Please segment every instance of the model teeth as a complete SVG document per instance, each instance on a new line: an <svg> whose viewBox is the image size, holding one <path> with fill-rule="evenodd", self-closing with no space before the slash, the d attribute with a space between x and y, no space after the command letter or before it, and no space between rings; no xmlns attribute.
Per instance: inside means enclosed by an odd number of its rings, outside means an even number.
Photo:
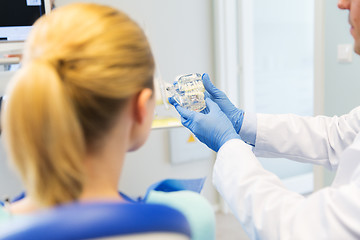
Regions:
<svg viewBox="0 0 360 240"><path fill-rule="evenodd" d="M188 109L200 112L199 111L203 110L206 106L204 96L205 89L203 84L202 79L200 74L191 74L189 75L181 76L174 82L173 86L166 89L171 96L173 96L176 101L182 106Z"/></svg>

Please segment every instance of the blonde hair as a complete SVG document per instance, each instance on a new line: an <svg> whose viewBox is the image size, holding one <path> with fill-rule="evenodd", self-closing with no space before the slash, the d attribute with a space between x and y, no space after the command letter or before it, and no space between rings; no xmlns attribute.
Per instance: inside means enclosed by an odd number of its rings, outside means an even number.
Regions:
<svg viewBox="0 0 360 240"><path fill-rule="evenodd" d="M154 62L149 45L143 32L136 23L123 13L110 7L94 4L77 3L60 8L36 22L26 44L22 67L14 77L8 91L8 96L3 113L4 133L10 156L21 176L28 192L40 205L49 206L76 200L82 191L84 178L83 163L85 154L98 146L103 136L112 126L114 119L129 98L145 88L153 88L153 80Z"/></svg>

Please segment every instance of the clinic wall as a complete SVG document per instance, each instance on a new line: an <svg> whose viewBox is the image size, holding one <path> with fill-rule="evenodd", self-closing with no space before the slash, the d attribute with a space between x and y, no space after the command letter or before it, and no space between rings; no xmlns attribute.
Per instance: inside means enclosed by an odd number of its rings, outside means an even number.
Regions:
<svg viewBox="0 0 360 240"><path fill-rule="evenodd" d="M358 55L354 54L352 63L339 63L337 60L337 46L340 44L353 44L353 39L350 33L350 26L348 22L348 11L339 10L337 7L337 0L326 0L325 6L326 10L325 15L325 90L324 94L325 100L325 114L330 116L335 115L340 115L348 112L352 109L360 104L360 96L359 92L360 86L360 82L359 78L360 74L360 59Z"/></svg>
<svg viewBox="0 0 360 240"><path fill-rule="evenodd" d="M350 33L350 26L348 22L348 11L339 10L337 7L337 0L326 0L325 3L325 60L324 99L324 114L328 116L347 114L352 109L360 105L360 78L360 57L354 53L353 60L351 63L339 63L337 59L337 46L340 44L353 44L353 39ZM325 183L328 185L333 181L334 174L326 170L325 175Z"/></svg>

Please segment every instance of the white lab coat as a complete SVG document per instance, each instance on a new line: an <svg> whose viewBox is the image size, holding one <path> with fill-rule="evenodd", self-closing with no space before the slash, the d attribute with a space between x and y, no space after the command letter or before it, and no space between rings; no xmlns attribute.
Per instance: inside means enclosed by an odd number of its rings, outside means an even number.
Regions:
<svg viewBox="0 0 360 240"><path fill-rule="evenodd" d="M360 106L346 115L339 117L301 117L289 114L283 115L272 115L258 114L256 142L254 149L240 140L234 139L225 143L219 150L213 172L213 183L229 205L232 211L241 223L251 239L360 239L360 135L356 135L360 132ZM285 189L278 177L262 168L254 153L258 156L275 157L283 157L299 161L323 165L338 172L332 186L320 190L306 197Z"/></svg>

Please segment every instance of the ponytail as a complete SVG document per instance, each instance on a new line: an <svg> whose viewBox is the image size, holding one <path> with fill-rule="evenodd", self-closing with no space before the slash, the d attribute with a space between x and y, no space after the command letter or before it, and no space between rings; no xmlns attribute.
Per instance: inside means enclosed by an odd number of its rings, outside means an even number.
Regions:
<svg viewBox="0 0 360 240"><path fill-rule="evenodd" d="M65 87L56 69L49 61L35 60L28 63L16 74L8 91L9 96L5 104L5 110L2 117L5 126L4 133L8 150L13 161L19 171L28 192L39 204L46 206L50 206L75 200L79 197L83 187L83 162L85 151L85 145L81 127L78 121L76 112L71 101L67 96Z"/></svg>

